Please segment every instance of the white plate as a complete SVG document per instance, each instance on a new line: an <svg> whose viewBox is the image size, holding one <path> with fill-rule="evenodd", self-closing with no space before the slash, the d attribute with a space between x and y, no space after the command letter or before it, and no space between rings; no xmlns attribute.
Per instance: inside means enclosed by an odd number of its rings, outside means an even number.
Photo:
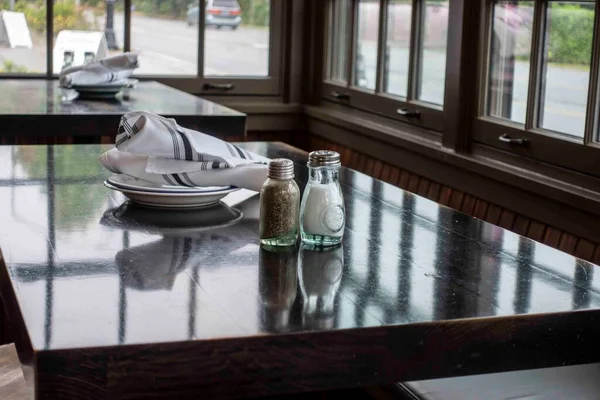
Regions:
<svg viewBox="0 0 600 400"><path fill-rule="evenodd" d="M236 188L232 188L225 190L208 192L192 193L187 192L169 193L151 192L126 189L117 187L105 180L104 185L110 189L122 192L126 197L139 204L152 207L161 208L176 208L180 209L206 207L217 204L224 197L230 193L240 189Z"/></svg>
<svg viewBox="0 0 600 400"><path fill-rule="evenodd" d="M104 84L88 85L72 85L69 87L78 91L100 92L104 91L105 92L117 90L118 91L124 88L130 87L134 87L138 83L138 79L128 79L124 81L103 83Z"/></svg>
<svg viewBox="0 0 600 400"><path fill-rule="evenodd" d="M120 174L114 174L106 180L112 185L119 188L137 191L159 193L215 193L225 191L229 192L236 187L231 186L219 187L187 187L179 186L161 185L151 182L139 179L128 175Z"/></svg>

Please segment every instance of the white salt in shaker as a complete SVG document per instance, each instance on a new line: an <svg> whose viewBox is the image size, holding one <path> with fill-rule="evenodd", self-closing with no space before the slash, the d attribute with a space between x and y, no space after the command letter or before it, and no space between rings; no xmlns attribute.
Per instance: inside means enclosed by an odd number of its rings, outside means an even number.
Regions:
<svg viewBox="0 0 600 400"><path fill-rule="evenodd" d="M302 199L300 211L300 226L302 242L322 246L335 246L342 241L345 224L345 207L339 179L339 172L341 165L339 153L327 150L318 150L310 153L308 162L309 178Z"/></svg>

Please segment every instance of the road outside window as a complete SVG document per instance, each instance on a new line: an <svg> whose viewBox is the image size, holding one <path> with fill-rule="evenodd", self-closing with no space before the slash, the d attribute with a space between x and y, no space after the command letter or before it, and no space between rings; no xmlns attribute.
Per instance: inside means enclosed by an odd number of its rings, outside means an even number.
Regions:
<svg viewBox="0 0 600 400"><path fill-rule="evenodd" d="M269 66L270 0L207 0L204 57L204 76L269 76Z"/></svg>

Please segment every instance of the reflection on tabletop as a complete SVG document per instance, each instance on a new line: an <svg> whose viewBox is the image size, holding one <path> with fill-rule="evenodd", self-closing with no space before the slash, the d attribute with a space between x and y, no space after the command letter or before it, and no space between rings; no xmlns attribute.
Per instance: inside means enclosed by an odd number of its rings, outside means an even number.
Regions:
<svg viewBox="0 0 600 400"><path fill-rule="evenodd" d="M261 300L263 329L267 331L280 333L295 330L314 330L334 328L335 306L336 297L341 281L344 263L343 252L343 246L328 248L311 247L302 245L299 250L295 247L275 247L262 245L259 251L259 291Z"/></svg>

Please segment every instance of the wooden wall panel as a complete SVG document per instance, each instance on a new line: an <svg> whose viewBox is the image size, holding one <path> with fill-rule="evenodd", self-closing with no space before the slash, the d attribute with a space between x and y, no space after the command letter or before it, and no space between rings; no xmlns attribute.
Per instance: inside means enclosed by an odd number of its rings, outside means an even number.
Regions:
<svg viewBox="0 0 600 400"><path fill-rule="evenodd" d="M387 182L437 202L517 233L585 260L600 264L600 245L563 231L543 222L534 220L497 205L425 178L345 147L341 145L313 135L308 135L306 150L327 149L338 151L342 156L342 163L346 166Z"/></svg>

